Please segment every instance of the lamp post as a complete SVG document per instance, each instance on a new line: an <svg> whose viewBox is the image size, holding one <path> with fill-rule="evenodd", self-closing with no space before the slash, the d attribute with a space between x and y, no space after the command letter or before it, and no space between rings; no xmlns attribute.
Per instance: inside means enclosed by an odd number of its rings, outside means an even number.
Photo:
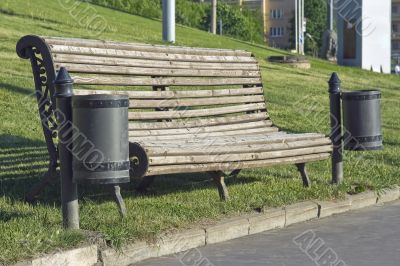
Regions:
<svg viewBox="0 0 400 266"><path fill-rule="evenodd" d="M211 33L216 34L216 30L217 12L217 0L212 0L211 5Z"/></svg>
<svg viewBox="0 0 400 266"><path fill-rule="evenodd" d="M162 1L163 17L163 41L174 43L175 41L175 0L164 0Z"/></svg>

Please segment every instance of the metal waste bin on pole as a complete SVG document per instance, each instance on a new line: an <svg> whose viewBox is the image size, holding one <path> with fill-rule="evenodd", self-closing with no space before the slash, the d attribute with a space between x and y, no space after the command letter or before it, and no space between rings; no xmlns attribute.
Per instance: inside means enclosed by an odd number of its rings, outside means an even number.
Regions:
<svg viewBox="0 0 400 266"><path fill-rule="evenodd" d="M128 129L128 110L129 100L127 95L117 95L95 94L93 95L81 95L72 97L72 118L74 125L78 130L73 133L73 180L78 183L83 182L93 184L115 184L126 183L130 181L129 174L129 152Z"/></svg>
<svg viewBox="0 0 400 266"><path fill-rule="evenodd" d="M381 92L378 90L364 90L360 91L343 92L342 97L343 117L344 131L343 138L345 150L359 151L374 150L379 150L383 148L382 140L383 140L381 128L381 119L380 106Z"/></svg>
<svg viewBox="0 0 400 266"><path fill-rule="evenodd" d="M380 106L381 92L378 90L366 90L342 92L340 88L341 82L337 74L333 73L329 81L330 109L331 131L330 136L333 145L332 158L332 184L340 184L343 179L343 150L358 151L378 150L383 148L383 139L381 127L381 117Z"/></svg>

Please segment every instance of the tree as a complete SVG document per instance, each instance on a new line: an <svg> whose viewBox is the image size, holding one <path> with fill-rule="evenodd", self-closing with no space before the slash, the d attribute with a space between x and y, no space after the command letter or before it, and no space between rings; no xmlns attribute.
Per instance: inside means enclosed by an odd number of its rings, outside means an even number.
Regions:
<svg viewBox="0 0 400 266"><path fill-rule="evenodd" d="M319 51L323 43L323 34L327 28L327 7L326 0L304 0L304 9L305 17L307 22L305 38L305 52L309 54L314 54L316 50ZM290 22L290 38L289 38L292 48L296 47L295 46L295 35L294 37L295 29L295 23L294 12L293 17Z"/></svg>
<svg viewBox="0 0 400 266"><path fill-rule="evenodd" d="M306 33L312 36L313 40L307 37L305 41L305 51L309 53L316 49L315 45L317 45L318 51L321 47L323 42L323 34L327 27L327 7L326 0L304 0L304 5L305 11L304 11L307 22ZM315 42L314 44L313 39Z"/></svg>

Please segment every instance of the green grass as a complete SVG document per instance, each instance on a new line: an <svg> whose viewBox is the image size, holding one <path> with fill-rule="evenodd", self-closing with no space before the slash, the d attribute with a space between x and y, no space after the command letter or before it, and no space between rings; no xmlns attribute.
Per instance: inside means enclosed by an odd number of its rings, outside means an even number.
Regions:
<svg viewBox="0 0 400 266"><path fill-rule="evenodd" d="M91 38L91 30L79 24L60 4L69 1L13 0L1 0L0 5L0 231L0 264L6 264L60 248L65 248L103 239L110 245L117 246L125 242L140 239L152 239L161 232L189 227L268 206L278 206L308 199L330 199L344 196L346 192L358 191L368 188L379 190L400 183L399 166L400 141L399 106L400 94L398 77L372 73L353 68L339 67L321 60L312 60L312 70L301 70L269 63L264 60L266 56L280 54L284 52L249 43L212 35L201 31L179 26L177 30L177 45L242 49L252 51L260 62L270 115L277 125L290 132L316 132L329 133L327 81L332 71L337 71L343 82L343 89L381 88L383 94L382 111L385 149L381 151L357 153L345 153L345 182L339 186L330 186L330 160L309 164L309 171L314 185L309 189L304 189L294 166L276 167L243 171L237 179L228 179L227 183L232 200L228 202L220 202L216 190L208 177L202 174L176 175L156 179L150 195L141 196L134 193L135 181L122 189L128 210L127 219L120 219L116 208L109 195L101 188L79 187L81 226L84 231L70 232L63 230L61 226L59 183L55 182L41 197L37 204L31 206L23 202L23 194L45 173L47 156L34 97L32 75L28 61L19 59L15 52L15 44L22 35L31 34ZM161 25L159 21L147 19L96 6L92 8L107 20L108 28L96 38L112 40L154 43L161 43ZM81 3L76 10L84 10L87 5Z"/></svg>

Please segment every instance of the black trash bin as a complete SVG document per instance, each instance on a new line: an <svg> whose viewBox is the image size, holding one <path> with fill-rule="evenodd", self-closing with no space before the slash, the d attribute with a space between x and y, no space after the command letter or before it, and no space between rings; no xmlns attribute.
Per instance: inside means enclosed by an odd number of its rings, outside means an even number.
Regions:
<svg viewBox="0 0 400 266"><path fill-rule="evenodd" d="M73 180L78 183L83 182L93 184L113 184L126 183L130 181L129 174L129 151L128 128L128 109L129 101L128 96L122 95L114 95L99 94L93 95L72 96L72 103L73 139L72 143L73 163Z"/></svg>
<svg viewBox="0 0 400 266"><path fill-rule="evenodd" d="M364 90L360 91L342 92L342 99L344 127L343 132L344 148L347 150L359 151L368 150L378 150L383 148L382 141L383 140L381 128L381 121L380 106L381 92L378 90Z"/></svg>

